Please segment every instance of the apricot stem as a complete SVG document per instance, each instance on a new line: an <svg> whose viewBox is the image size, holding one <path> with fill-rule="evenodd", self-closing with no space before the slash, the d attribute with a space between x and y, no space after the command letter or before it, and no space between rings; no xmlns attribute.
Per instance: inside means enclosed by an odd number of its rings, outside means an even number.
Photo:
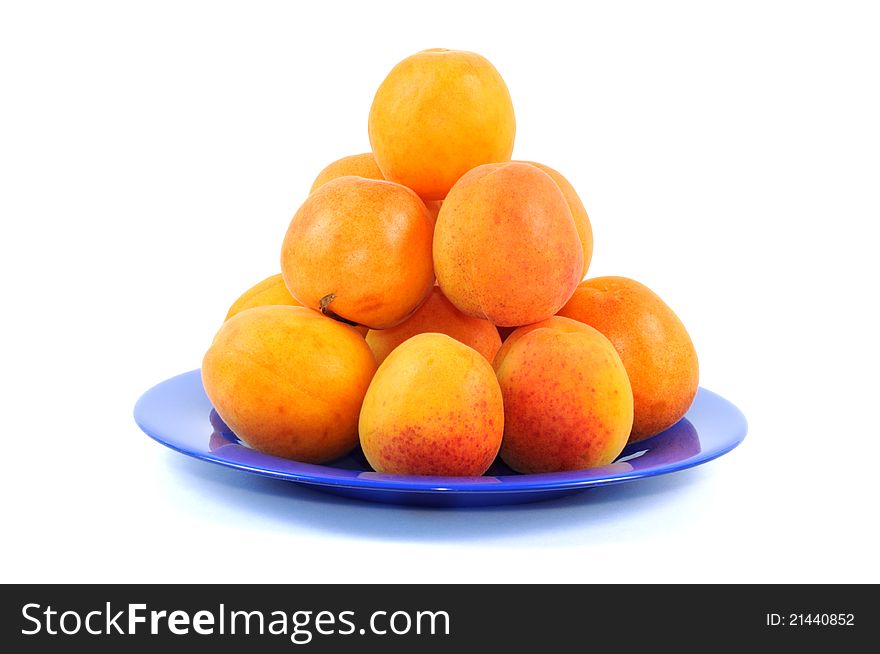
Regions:
<svg viewBox="0 0 880 654"><path fill-rule="evenodd" d="M356 327L360 327L359 323L352 321L341 316L330 309L329 306L336 298L336 294L334 293L323 296L319 302L319 307L322 314L333 319L348 325Z"/></svg>

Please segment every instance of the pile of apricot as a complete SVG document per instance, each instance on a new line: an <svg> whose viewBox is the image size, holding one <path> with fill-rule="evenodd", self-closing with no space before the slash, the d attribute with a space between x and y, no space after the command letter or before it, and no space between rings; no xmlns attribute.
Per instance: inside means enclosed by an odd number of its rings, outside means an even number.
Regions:
<svg viewBox="0 0 880 654"><path fill-rule="evenodd" d="M683 417L697 394L698 360L690 337L673 311L646 286L625 277L586 278L594 247L590 219L577 193L564 176L544 164L511 160L515 130L514 110L506 84L491 63L475 53L441 49L419 52L396 65L378 88L369 113L370 153L342 158L323 169L290 223L281 248L280 273L257 284L236 300L203 360L203 385L217 413L244 443L266 453L310 463L329 462L360 446L369 464L379 473L470 476L483 474L498 455L517 472L534 473L588 468L612 463L627 443L661 433Z"/></svg>

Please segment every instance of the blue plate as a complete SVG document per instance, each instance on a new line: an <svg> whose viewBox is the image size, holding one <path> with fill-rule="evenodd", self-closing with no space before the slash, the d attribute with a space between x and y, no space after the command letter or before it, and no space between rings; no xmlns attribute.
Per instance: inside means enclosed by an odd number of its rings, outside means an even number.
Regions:
<svg viewBox="0 0 880 654"><path fill-rule="evenodd" d="M163 445L196 458L266 476L307 484L323 491L364 500L392 503L443 506L472 506L522 503L554 498L598 486L620 483L681 470L707 462L732 450L743 440L747 431L746 419L736 407L720 396L702 388L685 418L661 434L628 446L615 463L599 468L566 472L522 475L513 472L499 460L482 477L444 477L392 475L373 472L359 449L329 465L307 464L260 453L242 444L215 413L203 389L199 371L195 370L169 379L148 390L138 401L134 410L135 420L143 431Z"/></svg>

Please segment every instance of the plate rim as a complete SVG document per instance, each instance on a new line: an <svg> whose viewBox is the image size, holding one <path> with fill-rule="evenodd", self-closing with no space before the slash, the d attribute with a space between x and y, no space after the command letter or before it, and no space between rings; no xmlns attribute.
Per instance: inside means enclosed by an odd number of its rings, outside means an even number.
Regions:
<svg viewBox="0 0 880 654"><path fill-rule="evenodd" d="M601 468L545 473L493 475L482 477L462 477L460 482L453 477L399 475L400 479L394 479L394 475L383 474L382 478L355 476L333 476L341 472L378 475L383 473L359 472L323 464L311 464L282 458L252 450L261 456L276 459L286 465L305 466L322 470L286 471L257 467L218 456L209 451L200 451L184 448L154 432L143 420L144 405L149 402L151 394L164 385L186 377L198 376L200 384L200 369L194 369L168 378L152 386L141 394L134 406L133 417L139 428L153 440L176 452L225 467L271 478L314 486L375 492L437 494L476 494L534 493L582 489L617 484L686 470L714 460L730 452L743 442L748 432L748 422L741 410L726 398L702 386L698 387L698 392L724 403L739 420L737 433L721 446L663 466L641 470L634 469L623 473L577 479L558 479L559 475L575 475L579 472L595 474ZM489 481L469 481L480 479L496 479L500 481L496 485ZM227 447L250 449L243 445L231 443ZM650 442L652 437L627 446Z"/></svg>

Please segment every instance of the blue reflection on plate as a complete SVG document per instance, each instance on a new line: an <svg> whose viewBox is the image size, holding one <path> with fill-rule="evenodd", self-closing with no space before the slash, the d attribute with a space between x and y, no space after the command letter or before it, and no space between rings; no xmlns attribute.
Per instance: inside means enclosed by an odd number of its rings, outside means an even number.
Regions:
<svg viewBox="0 0 880 654"><path fill-rule="evenodd" d="M215 412L203 390L199 371L195 370L173 377L148 390L137 402L134 412L135 421L145 433L165 446L196 458L254 473L310 485L320 490L358 499L392 503L443 506L470 506L512 504L555 498L592 487L620 483L681 470L705 463L734 449L746 436L747 424L742 412L720 396L701 387L691 408L683 419L666 431L649 439L627 446L616 461L610 465L586 470L524 475L513 472L498 459L483 477L404 476L377 473L371 470L360 449L329 464L317 465L298 462L260 453L242 444Z"/></svg>

